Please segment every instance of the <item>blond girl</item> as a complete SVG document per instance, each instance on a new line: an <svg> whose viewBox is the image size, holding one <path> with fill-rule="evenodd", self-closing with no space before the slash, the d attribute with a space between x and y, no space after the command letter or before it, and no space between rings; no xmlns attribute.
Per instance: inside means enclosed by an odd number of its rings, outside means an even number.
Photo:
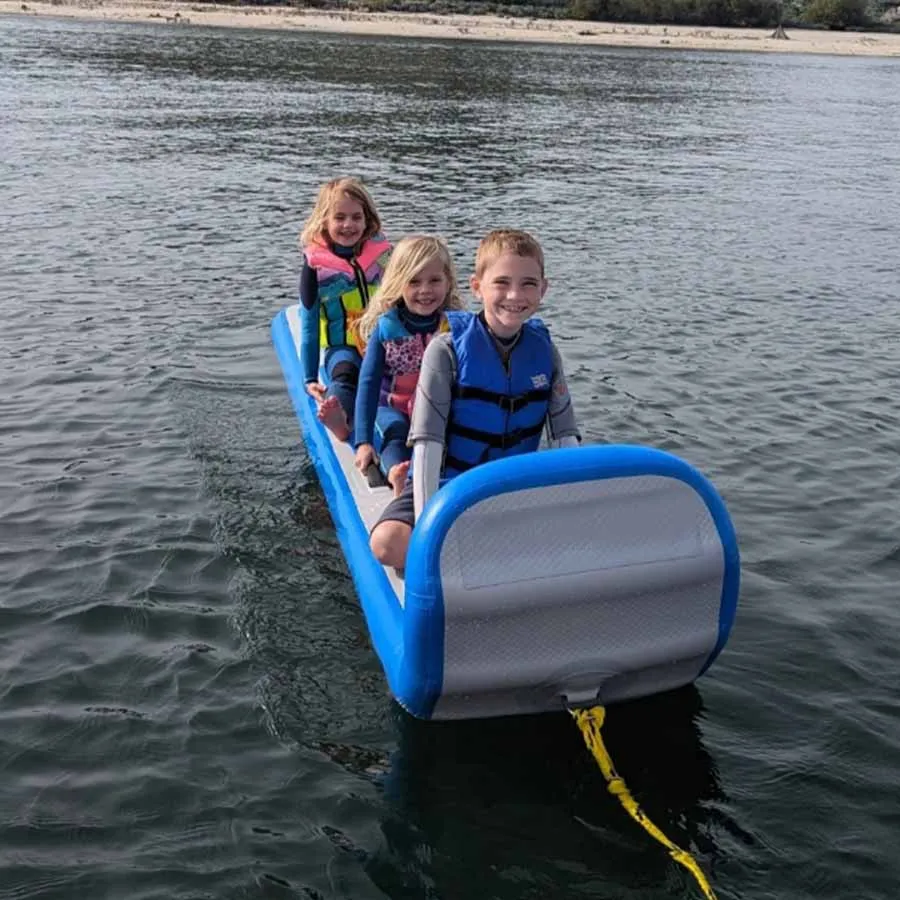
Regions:
<svg viewBox="0 0 900 900"><path fill-rule="evenodd" d="M420 235L404 238L395 246L377 296L369 305L358 323L358 332L366 347L360 375L355 411L356 464L363 472L380 456L381 467L397 495L401 492L406 479L411 454L406 444L414 395L425 348L435 333L447 330L445 311L465 308L458 292L456 273L448 248L440 238Z"/></svg>
<svg viewBox="0 0 900 900"><path fill-rule="evenodd" d="M303 262L300 279L301 360L307 391L317 403L319 420L341 440L346 440L351 432L361 361L360 349L354 325L362 315L382 278L391 247L381 233L381 222L371 197L360 180L350 177L342 177L328 182L320 188L315 205L300 235ZM319 380L320 364L324 374L324 383Z"/></svg>

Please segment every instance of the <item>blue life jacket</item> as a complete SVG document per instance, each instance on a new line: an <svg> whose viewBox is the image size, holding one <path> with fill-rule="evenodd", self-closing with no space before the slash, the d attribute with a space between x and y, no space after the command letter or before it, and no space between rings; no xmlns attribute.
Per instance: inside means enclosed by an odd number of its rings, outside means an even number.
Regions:
<svg viewBox="0 0 900 900"><path fill-rule="evenodd" d="M505 366L494 339L480 317L470 312L453 311L446 314L450 325L457 362L457 371L447 428L447 442L443 476L449 478L484 462L537 450L549 408L553 370L552 343L547 329L540 320L531 319L526 322Z"/></svg>

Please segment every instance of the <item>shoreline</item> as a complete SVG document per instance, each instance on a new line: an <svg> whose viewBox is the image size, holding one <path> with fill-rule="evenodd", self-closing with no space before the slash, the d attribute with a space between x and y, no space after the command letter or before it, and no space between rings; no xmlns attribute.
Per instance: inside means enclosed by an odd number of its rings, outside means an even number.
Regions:
<svg viewBox="0 0 900 900"><path fill-rule="evenodd" d="M659 48L686 50L804 53L847 56L900 57L900 34L867 32L841 32L821 30L787 30L789 40L773 39L771 30L709 27L646 25L584 21L445 14L387 12L333 11L271 6L236 7L211 4L193 4L184 0L56 0L0 0L0 14L145 24L183 28L201 26L227 28L249 28L381 36L587 45L629 48Z"/></svg>

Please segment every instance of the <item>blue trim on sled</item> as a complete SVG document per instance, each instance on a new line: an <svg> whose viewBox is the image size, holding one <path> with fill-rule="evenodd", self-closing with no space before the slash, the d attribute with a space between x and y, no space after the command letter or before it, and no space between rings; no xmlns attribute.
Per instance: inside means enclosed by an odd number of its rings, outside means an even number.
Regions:
<svg viewBox="0 0 900 900"><path fill-rule="evenodd" d="M706 670L725 645L735 617L739 588L740 563L736 535L724 503L710 482L689 464L665 451L629 445L597 445L521 455L481 465L449 481L430 499L411 537L406 573L406 607L403 626L405 647L417 651L412 668L416 680L404 677L405 704L419 716L430 717L440 696L443 680L444 638L444 609L440 575L440 557L444 541L455 520L470 507L491 496L537 487L623 477L657 475L680 480L695 490L705 502L717 529L724 553L724 572L720 605L718 639L702 670Z"/></svg>
<svg viewBox="0 0 900 900"><path fill-rule="evenodd" d="M361 604L374 647L385 671L390 688L399 699L398 673L403 661L402 608L383 567L376 561L369 548L368 533L351 494L343 471L325 430L316 419L315 403L307 393L299 356L287 318L286 310L282 310L272 321L272 337L283 371L288 390L301 425L304 441L318 473Z"/></svg>

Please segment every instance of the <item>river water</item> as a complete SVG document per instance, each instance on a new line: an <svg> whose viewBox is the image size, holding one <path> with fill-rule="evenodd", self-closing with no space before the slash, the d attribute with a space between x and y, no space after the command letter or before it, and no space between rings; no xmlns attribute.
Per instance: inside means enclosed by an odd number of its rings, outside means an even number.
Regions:
<svg viewBox="0 0 900 900"><path fill-rule="evenodd" d="M390 702L314 472L303 447L268 335L270 317L296 298L296 236L320 182L344 172L366 177L392 238L421 229L446 234L465 277L480 234L500 224L530 228L545 243L551 287L543 312L563 351L579 416L588 440L643 443L675 451L707 473L725 497L739 534L744 570L737 624L724 654L693 689L612 709L607 734L616 764L649 814L694 852L721 898L894 898L898 881L900 726L898 465L900 340L896 238L900 228L900 61L491 44L79 23L15 17L0 20L0 357L3 361L0 428L0 898L156 898L696 898L689 876L621 812L565 715L452 724L416 723Z"/></svg>

